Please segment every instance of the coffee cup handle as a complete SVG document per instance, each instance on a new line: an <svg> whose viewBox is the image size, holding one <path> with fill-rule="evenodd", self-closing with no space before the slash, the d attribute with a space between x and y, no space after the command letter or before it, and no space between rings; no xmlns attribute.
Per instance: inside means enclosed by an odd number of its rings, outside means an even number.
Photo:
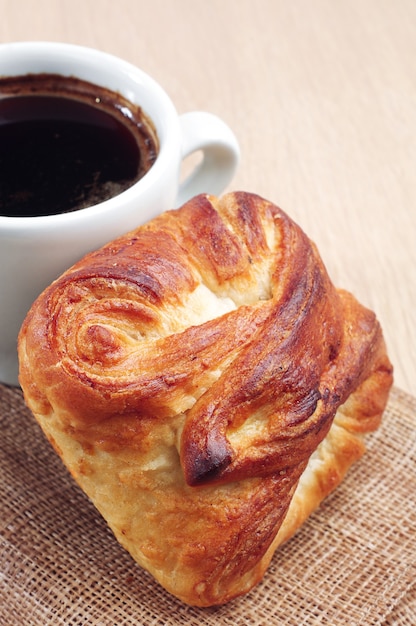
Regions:
<svg viewBox="0 0 416 626"><path fill-rule="evenodd" d="M196 111L183 114L179 117L182 130L183 141L182 148L182 162L193 153L201 152L202 159L180 184L177 200L177 206L180 206L194 196L201 193L206 193L217 195L223 191L230 182L236 170L239 161L240 153L238 142L234 134L224 121L211 113Z"/></svg>

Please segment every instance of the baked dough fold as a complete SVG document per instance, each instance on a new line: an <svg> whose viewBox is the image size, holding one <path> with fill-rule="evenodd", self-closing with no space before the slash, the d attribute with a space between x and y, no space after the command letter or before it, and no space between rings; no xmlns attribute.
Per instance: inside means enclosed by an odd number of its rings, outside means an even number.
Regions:
<svg viewBox="0 0 416 626"><path fill-rule="evenodd" d="M254 194L235 192L219 198L201 194L176 211L170 211L83 258L44 291L31 308L19 335L20 380L28 406L76 481L100 511L122 546L170 592L191 605L207 606L223 603L250 590L262 577L277 547L290 538L321 501L341 482L349 467L364 453L363 434L378 428L392 382L392 370L376 316L357 302L350 293L334 288L313 243L285 213L272 203Z"/></svg>

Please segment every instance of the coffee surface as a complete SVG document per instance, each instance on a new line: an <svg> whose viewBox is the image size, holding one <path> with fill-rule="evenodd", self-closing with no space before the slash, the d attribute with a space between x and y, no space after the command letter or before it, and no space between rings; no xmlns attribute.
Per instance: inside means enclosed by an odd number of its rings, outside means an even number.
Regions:
<svg viewBox="0 0 416 626"><path fill-rule="evenodd" d="M150 123L139 108L126 101L119 95L77 79L46 75L0 79L0 214L17 217L45 215L74 211L97 204L118 194L135 183L150 169L157 156L157 139Z"/></svg>

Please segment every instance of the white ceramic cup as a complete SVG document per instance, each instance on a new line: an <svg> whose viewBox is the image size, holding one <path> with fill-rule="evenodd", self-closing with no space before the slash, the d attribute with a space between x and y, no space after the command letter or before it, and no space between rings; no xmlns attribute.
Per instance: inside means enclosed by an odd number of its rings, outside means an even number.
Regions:
<svg viewBox="0 0 416 626"><path fill-rule="evenodd" d="M159 152L155 162L147 173L133 186L114 197L99 204L69 213L31 217L8 217L0 215L0 382L13 385L18 384L17 337L22 322L32 303L44 288L84 254L149 220L163 211L177 207L197 193L221 194L232 178L239 160L239 149L235 136L226 124L216 116L205 112L194 112L178 115L168 95L153 79L139 69L120 59L97 50L66 44L47 42L23 42L0 45L0 77L42 73L70 75L117 92L141 108L153 122L159 141ZM200 150L204 158L186 180L181 182L181 164L187 156Z"/></svg>

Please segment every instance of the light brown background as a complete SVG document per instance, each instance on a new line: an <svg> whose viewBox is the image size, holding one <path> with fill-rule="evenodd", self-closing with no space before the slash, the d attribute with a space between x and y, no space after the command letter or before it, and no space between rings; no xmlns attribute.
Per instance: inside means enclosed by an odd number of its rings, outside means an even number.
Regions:
<svg viewBox="0 0 416 626"><path fill-rule="evenodd" d="M180 113L200 108L216 113L231 125L240 142L242 154L240 167L230 188L256 192L279 204L315 239L335 283L354 292L363 303L375 310L382 323L396 374L396 385L411 393L416 394L416 122L416 2L412 0L111 0L0 0L0 41L27 40L56 40L96 47L125 58L152 74L168 91Z"/></svg>

